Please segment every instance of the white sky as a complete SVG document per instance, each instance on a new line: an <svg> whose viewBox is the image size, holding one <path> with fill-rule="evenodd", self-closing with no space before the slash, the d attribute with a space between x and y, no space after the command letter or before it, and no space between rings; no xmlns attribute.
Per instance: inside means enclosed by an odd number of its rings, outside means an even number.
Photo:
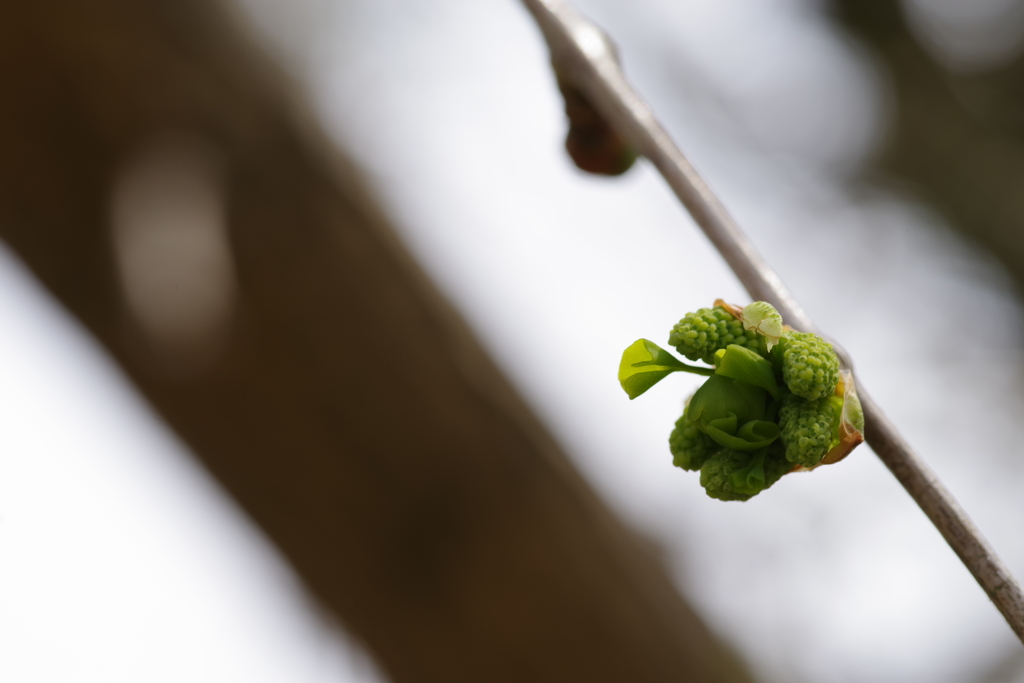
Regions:
<svg viewBox="0 0 1024 683"><path fill-rule="evenodd" d="M619 353L638 336L662 342L675 319L718 298L747 301L736 282L646 163L615 181L584 177L560 153L564 122L538 34L515 2L360 0L245 0L245 4L306 81L327 129L365 164L403 234L596 486L621 513L664 548L683 590L771 681L837 683L966 680L1020 648L984 595L887 471L865 446L839 466L789 478L747 504L727 504L705 498L694 475L671 468L665 440L695 379L674 377L631 404L614 382ZM579 3L620 42L628 72L811 314L854 355L864 383L953 491L1019 577L1024 575L1024 506L1015 425L1021 412L1021 318L1004 275L950 234L932 212L891 190L844 187L839 181L867 155L884 124L887 101L869 62L800 0L648 0L626 3L592 0ZM265 542L194 464L98 349L40 293L10 257L0 258L0 540L0 681L373 681L372 665L322 621ZM985 330L985 337L965 344L964 328Z"/></svg>

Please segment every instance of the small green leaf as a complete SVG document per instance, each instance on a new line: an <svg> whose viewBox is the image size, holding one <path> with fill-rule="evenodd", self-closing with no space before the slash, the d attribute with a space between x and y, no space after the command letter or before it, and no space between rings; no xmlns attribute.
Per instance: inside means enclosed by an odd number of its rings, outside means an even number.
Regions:
<svg viewBox="0 0 1024 683"><path fill-rule="evenodd" d="M718 352L715 357L717 374L767 390L773 397L778 397L779 389L771 364L767 360L751 349L737 345L731 344L724 350Z"/></svg>
<svg viewBox="0 0 1024 683"><path fill-rule="evenodd" d="M780 428L777 423L759 420L753 420L743 425L737 432L737 436L749 442L761 441L765 441L765 446L772 442L780 436L781 432Z"/></svg>
<svg viewBox="0 0 1024 683"><path fill-rule="evenodd" d="M741 315L742 323L745 329L759 333L766 338L768 352L772 347L778 343L783 333L783 321L781 316L771 304L763 301L756 301L743 308Z"/></svg>
<svg viewBox="0 0 1024 683"><path fill-rule="evenodd" d="M863 433L865 429L863 409L858 396L855 391L848 391L846 395L842 415L843 421L853 427L855 430Z"/></svg>
<svg viewBox="0 0 1024 683"><path fill-rule="evenodd" d="M765 419L766 407L768 400L768 396L766 392L760 388L738 380L733 380L733 384L738 395L743 401L745 405L745 409L742 413L737 413L740 423L742 424L750 420L761 420Z"/></svg>
<svg viewBox="0 0 1024 683"><path fill-rule="evenodd" d="M781 433L777 424L771 422L755 420L748 422L734 432L721 428L726 420L716 420L706 426L705 431L714 441L728 448L743 452L751 452L766 447L777 439Z"/></svg>
<svg viewBox="0 0 1024 683"><path fill-rule="evenodd" d="M631 400L642 394L663 378L674 372L686 372L704 375L714 374L714 369L691 366L678 360L670 353L649 340L640 339L628 347L623 353L618 372L618 381Z"/></svg>
<svg viewBox="0 0 1024 683"><path fill-rule="evenodd" d="M840 441L840 436L839 434L842 421L844 402L843 398L834 395L827 398L827 406L831 411L833 416L832 423L832 435L829 447L830 450L838 445Z"/></svg>
<svg viewBox="0 0 1024 683"><path fill-rule="evenodd" d="M735 435L738 427L738 419L734 413L730 413L727 417L720 418L708 421L706 425L707 430L712 428L729 435Z"/></svg>
<svg viewBox="0 0 1024 683"><path fill-rule="evenodd" d="M731 415L735 416L738 424L744 424L751 420L761 420L764 416L767 393L762 389L715 373L698 389L691 400L687 411L690 419L705 428L710 423L723 418L727 418Z"/></svg>
<svg viewBox="0 0 1024 683"><path fill-rule="evenodd" d="M765 488L767 481L764 465L767 454L767 448L764 448L752 456L747 466L730 473L729 480L735 492L745 495L754 496Z"/></svg>

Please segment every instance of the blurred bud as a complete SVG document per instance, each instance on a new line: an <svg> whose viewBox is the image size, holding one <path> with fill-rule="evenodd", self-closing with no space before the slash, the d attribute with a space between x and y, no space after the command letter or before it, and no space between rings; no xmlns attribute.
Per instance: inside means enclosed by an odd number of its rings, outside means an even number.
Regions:
<svg viewBox="0 0 1024 683"><path fill-rule="evenodd" d="M565 109L570 125L565 144L568 153L578 168L589 173L611 176L621 175L631 168L638 155L614 129L607 123L581 91L560 78L557 83L565 102Z"/></svg>

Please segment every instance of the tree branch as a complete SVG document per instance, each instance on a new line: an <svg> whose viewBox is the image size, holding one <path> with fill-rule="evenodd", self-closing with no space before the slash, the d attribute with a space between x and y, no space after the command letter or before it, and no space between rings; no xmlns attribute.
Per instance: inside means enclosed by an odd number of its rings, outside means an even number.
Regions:
<svg viewBox="0 0 1024 683"><path fill-rule="evenodd" d="M553 65L561 77L569 79L637 150L651 161L753 298L772 303L792 326L809 332L815 329L810 319L764 260L654 116L652 110L625 79L614 48L604 32L561 0L522 0L544 33L550 49ZM959 504L920 457L908 446L879 408L858 383L858 390L865 412L867 442L929 518L995 604L1017 636L1024 642L1024 597L1018 584ZM849 367L849 357L840 352Z"/></svg>

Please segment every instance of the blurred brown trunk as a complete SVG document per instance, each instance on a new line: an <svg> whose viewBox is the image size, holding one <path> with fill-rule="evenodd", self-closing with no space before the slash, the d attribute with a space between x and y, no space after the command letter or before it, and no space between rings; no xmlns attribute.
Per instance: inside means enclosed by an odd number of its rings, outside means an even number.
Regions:
<svg viewBox="0 0 1024 683"><path fill-rule="evenodd" d="M746 681L747 675L678 595L662 567L594 495L470 334L398 244L350 175L339 172L315 133L296 118L289 88L238 33L214 3L195 0L3 2L0 26L0 233L42 281L114 355L149 400L290 560L311 591L364 642L396 682ZM173 377L149 361L132 327L117 275L110 225L111 191L119 167L137 148L167 131L183 131L203 139L223 156L230 237L240 296L225 349L207 370Z"/></svg>
<svg viewBox="0 0 1024 683"><path fill-rule="evenodd" d="M831 0L839 22L870 47L890 76L894 97L894 117L883 143L877 168L907 183L946 214L953 226L985 246L1009 268L1020 287L1024 282L1024 154L1024 56L980 73L952 73L922 48L909 26L898 0Z"/></svg>

